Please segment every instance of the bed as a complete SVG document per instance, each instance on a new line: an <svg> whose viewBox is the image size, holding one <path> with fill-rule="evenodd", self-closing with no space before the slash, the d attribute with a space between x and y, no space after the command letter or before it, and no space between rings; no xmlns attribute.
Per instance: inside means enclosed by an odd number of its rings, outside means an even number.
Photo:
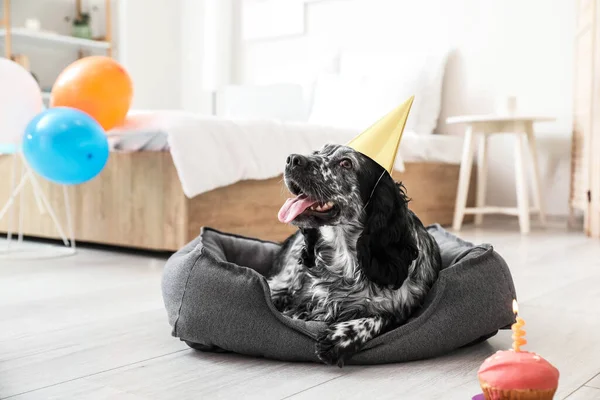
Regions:
<svg viewBox="0 0 600 400"><path fill-rule="evenodd" d="M426 224L450 225L453 215L463 138L434 133L442 106L441 93L446 54L413 58L408 69L404 58L379 57L379 62L361 65L361 60L375 58L348 53L341 60L342 69L338 75L326 74L318 77L310 95L312 105L308 114L304 115L301 99L299 85L276 86L276 90L262 85L259 89L237 88L234 95L225 96L233 106L221 103L219 116L207 116L181 111L131 111L125 124L109 133L113 151L103 172L91 182L69 189L76 237L77 241L161 251L175 251L197 236L203 225L226 232L276 241L282 240L295 229L277 221L277 212L287 197L281 176L287 154L311 152L326 143L346 143L381 114L416 93L416 99L403 136L393 176L404 183L412 200L410 206ZM49 218L40 218L31 190L26 188L22 202L24 219L22 232L31 236L56 239L57 235ZM60 187L44 182L43 186L62 221L66 218ZM0 155L0 176L10 177L12 157ZM9 183L0 184L0 202L9 196ZM473 203L476 177L472 176L469 203ZM7 232L9 217L0 221L0 231ZM372 71L373 65L386 67L387 71ZM242 110L253 110L247 116Z"/></svg>
<svg viewBox="0 0 600 400"><path fill-rule="evenodd" d="M295 229L277 221L277 212L285 200L286 193L280 176L254 180L246 179L189 197L184 192L171 151L149 151L130 152L118 151L112 152L106 167L97 178L85 184L69 188L76 240L83 242L160 251L176 251L198 235L202 226L209 226L225 232L277 241L283 239ZM425 224L438 223L448 226L452 219L460 164L432 160L430 153L443 149L448 142L437 140L431 135L428 139L415 139L420 143L436 143L428 147L420 146L417 150L423 158L405 159L403 171L394 171L393 177L404 182L412 199L410 206ZM23 206L23 231L25 235L46 238L59 238L49 217L40 215L30 187L25 187L22 203L15 202L15 216L19 211L19 205ZM39 180L62 222L66 220L61 187ZM0 176L10 177L12 156L0 156ZM7 199L10 188L7 179L0 187L0 199ZM7 232L9 217L0 221L0 231ZM468 202L474 203L474 175Z"/></svg>

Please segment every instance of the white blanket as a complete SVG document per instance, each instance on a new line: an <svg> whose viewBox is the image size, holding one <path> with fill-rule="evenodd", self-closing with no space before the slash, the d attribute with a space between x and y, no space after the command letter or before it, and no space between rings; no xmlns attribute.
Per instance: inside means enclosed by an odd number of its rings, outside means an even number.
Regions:
<svg viewBox="0 0 600 400"><path fill-rule="evenodd" d="M360 132L349 129L339 129L301 123L291 123L263 120L239 120L225 119L176 111L162 111L160 112L137 112L130 115L126 124L117 130L110 131L109 135L117 137L134 132L145 134L145 140L141 135L139 141L146 141L158 132L167 133L169 146L185 195L191 198L199 194L243 180L261 180L275 177L283 172L286 157L292 153L304 154L320 148L327 143L346 143ZM418 148L419 135L405 131L400 150L407 145L406 141L416 140ZM443 152L447 155L447 162L456 162L457 150ZM402 150L394 168L403 172ZM442 143L443 148L448 150L447 144Z"/></svg>

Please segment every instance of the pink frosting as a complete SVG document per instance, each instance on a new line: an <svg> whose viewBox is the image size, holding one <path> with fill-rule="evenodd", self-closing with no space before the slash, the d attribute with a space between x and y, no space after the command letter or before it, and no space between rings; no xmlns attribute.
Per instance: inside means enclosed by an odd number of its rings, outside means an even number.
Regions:
<svg viewBox="0 0 600 400"><path fill-rule="evenodd" d="M523 351L518 352L512 351L498 351L483 362L478 373L480 380L498 389L521 389L548 390L558 388L559 371L547 361L537 354Z"/></svg>

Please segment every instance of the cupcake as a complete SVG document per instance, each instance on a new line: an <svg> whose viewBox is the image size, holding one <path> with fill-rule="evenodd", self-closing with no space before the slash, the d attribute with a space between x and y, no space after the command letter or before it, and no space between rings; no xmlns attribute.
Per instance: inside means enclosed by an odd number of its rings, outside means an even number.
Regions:
<svg viewBox="0 0 600 400"><path fill-rule="evenodd" d="M547 361L538 355L532 352L508 350L510 351L499 351L485 360L478 371L478 376L483 393L486 400L552 400L558 385L559 371Z"/></svg>

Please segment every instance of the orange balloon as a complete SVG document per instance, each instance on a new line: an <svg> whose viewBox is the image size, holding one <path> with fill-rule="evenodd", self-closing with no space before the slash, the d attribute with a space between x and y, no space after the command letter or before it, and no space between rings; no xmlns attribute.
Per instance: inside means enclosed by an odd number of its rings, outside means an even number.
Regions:
<svg viewBox="0 0 600 400"><path fill-rule="evenodd" d="M126 70L113 59L102 56L93 56L80 59L67 67L58 77L52 89L50 107L66 106L78 109L92 116L106 131L123 123L130 107L133 94L132 82Z"/></svg>

